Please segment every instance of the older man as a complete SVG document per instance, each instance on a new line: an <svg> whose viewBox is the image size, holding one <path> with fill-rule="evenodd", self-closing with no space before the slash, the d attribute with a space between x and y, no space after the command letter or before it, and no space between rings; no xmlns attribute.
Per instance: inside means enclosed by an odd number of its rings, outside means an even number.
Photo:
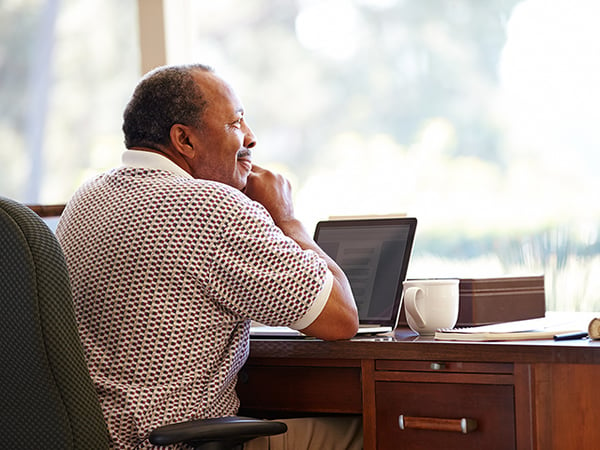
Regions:
<svg viewBox="0 0 600 450"><path fill-rule="evenodd" d="M84 184L68 203L57 229L71 275L78 323L89 366L115 446L121 449L146 444L147 433L156 426L183 420L236 414L239 404L235 391L236 375L248 356L250 320L296 328L309 335L329 340L350 338L356 333L358 324L356 308L347 279L338 266L317 246L295 215L288 181L251 163L256 140L245 119L244 107L232 88L209 67L201 65L156 68L141 80L124 112L125 151L122 166L98 176Z"/></svg>

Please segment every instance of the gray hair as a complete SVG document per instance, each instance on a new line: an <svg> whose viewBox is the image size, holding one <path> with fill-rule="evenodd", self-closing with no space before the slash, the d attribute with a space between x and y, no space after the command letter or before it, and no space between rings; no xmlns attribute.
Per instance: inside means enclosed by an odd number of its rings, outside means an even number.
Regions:
<svg viewBox="0 0 600 450"><path fill-rule="evenodd" d="M196 71L215 72L212 67L200 64L177 66L165 66L155 69L144 76L137 85L129 102L124 110L122 127L127 148L138 147L154 148L168 145L170 141L170 129L175 124L180 124L200 127L202 123L202 116L208 103L192 75Z"/></svg>

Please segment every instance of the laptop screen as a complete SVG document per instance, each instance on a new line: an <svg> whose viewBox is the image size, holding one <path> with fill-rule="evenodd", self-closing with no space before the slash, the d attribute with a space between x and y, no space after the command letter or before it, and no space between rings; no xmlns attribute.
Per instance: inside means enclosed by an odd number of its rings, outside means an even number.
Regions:
<svg viewBox="0 0 600 450"><path fill-rule="evenodd" d="M378 324L395 327L398 317L402 292L402 283L405 279L412 250L417 220L413 218L401 217L403 218L383 219L335 220L318 222L315 232L315 241L342 269L347 275L356 301L361 324Z"/></svg>

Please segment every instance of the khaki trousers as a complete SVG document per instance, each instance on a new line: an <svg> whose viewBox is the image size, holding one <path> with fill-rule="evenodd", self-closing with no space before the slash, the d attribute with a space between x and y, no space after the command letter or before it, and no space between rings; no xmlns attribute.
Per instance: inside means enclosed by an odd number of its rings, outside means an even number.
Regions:
<svg viewBox="0 0 600 450"><path fill-rule="evenodd" d="M329 417L282 419L276 419L288 425L288 432L280 435L258 438L248 442L244 445L244 450L362 450L363 443L362 416L353 416L351 417Z"/></svg>

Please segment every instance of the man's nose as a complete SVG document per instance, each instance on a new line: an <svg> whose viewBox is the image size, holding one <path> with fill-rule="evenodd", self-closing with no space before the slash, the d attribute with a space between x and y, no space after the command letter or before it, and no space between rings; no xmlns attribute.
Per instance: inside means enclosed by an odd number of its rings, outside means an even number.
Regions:
<svg viewBox="0 0 600 450"><path fill-rule="evenodd" d="M243 144L245 148L252 148L256 146L256 138L249 126L244 122L244 142Z"/></svg>

